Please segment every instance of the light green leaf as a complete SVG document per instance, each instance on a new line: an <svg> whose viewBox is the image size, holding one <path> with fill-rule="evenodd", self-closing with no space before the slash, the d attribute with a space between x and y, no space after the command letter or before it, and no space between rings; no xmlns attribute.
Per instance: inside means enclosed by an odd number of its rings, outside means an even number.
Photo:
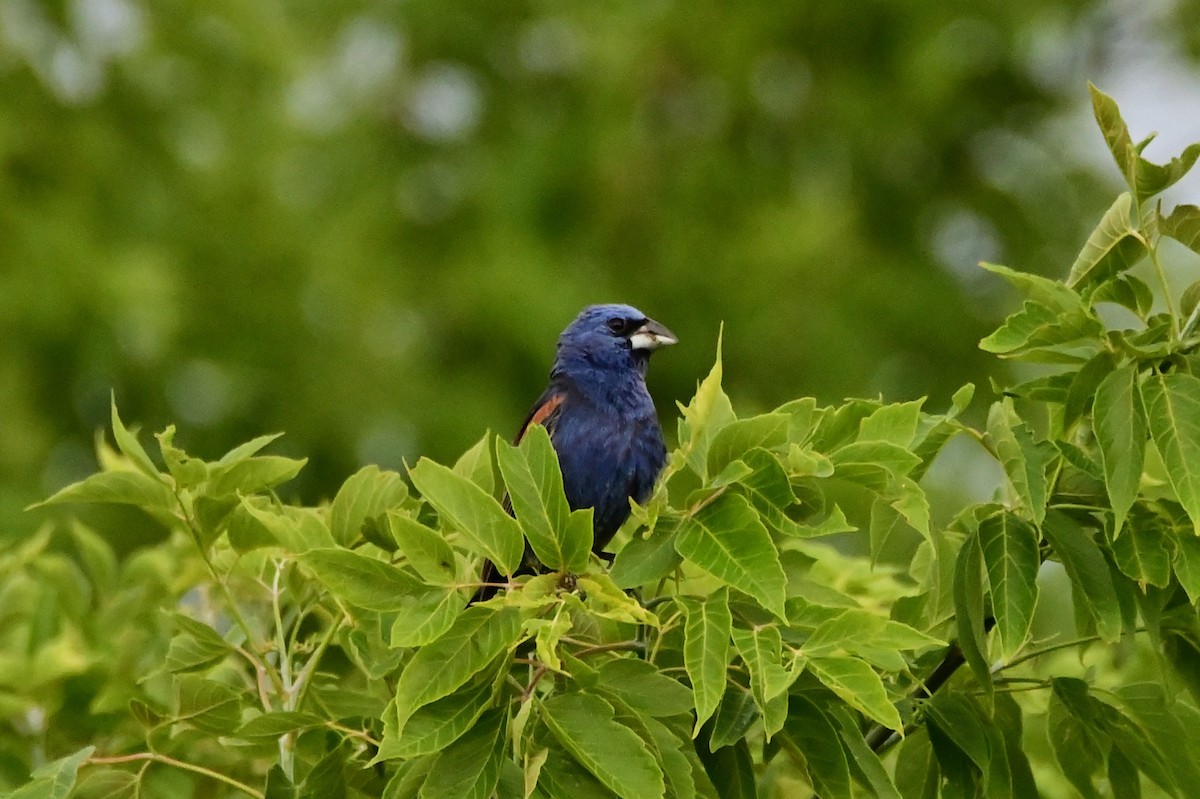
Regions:
<svg viewBox="0 0 1200 799"><path fill-rule="evenodd" d="M1114 535L1119 535L1128 512L1138 494L1142 474L1147 436L1147 424L1136 382L1136 371L1133 365L1127 365L1109 374L1099 385L1094 398L1094 429L1104 469L1106 487L1113 511L1115 524Z"/></svg>
<svg viewBox="0 0 1200 799"><path fill-rule="evenodd" d="M203 731L220 735L230 734L239 726L242 712L241 692L227 684L193 675L185 674L176 678L176 697L175 720L188 723Z"/></svg>
<svg viewBox="0 0 1200 799"><path fill-rule="evenodd" d="M480 676L460 690L417 709L405 722L402 736L395 701L389 704L383 715L384 727L383 741L375 760L379 761L398 758L409 758L440 752L471 728L491 703L495 691L488 670L484 669Z"/></svg>
<svg viewBox="0 0 1200 799"><path fill-rule="evenodd" d="M206 669L215 665L221 661L232 651L232 647L214 630L205 624L178 613L173 616L179 632L170 642L164 664L165 668L171 672L180 672Z"/></svg>
<svg viewBox="0 0 1200 799"><path fill-rule="evenodd" d="M744 496L726 493L682 522L675 548L684 558L718 579L751 596L781 619L786 618L784 609L786 578L778 554L768 532Z"/></svg>
<svg viewBox="0 0 1200 799"><path fill-rule="evenodd" d="M914 401L884 405L860 422L858 441L882 441L906 448L911 445L916 434L921 408L925 402L924 398Z"/></svg>
<svg viewBox="0 0 1200 799"><path fill-rule="evenodd" d="M493 562L504 576L511 575L519 567L524 550L524 539L518 523L504 511L499 502L474 483L445 467L423 457L409 472L414 484L426 500L435 508L446 523L459 530L476 551Z"/></svg>
<svg viewBox="0 0 1200 799"><path fill-rule="evenodd" d="M300 554L319 548L332 548L335 542L323 520L313 509L290 506L277 506L268 499L260 497L242 497L240 508L230 515L229 523L231 540L239 535L249 540L242 543L257 543L265 535L291 553ZM253 532L234 533L235 524L256 525L259 529Z"/></svg>
<svg viewBox="0 0 1200 799"><path fill-rule="evenodd" d="M420 799L444 799L451 796L457 799L490 799L498 781L505 750L505 738L501 734L507 715L503 710L493 710L483 715L474 727L451 744L438 755L419 793Z"/></svg>
<svg viewBox="0 0 1200 799"><path fill-rule="evenodd" d="M495 476L493 471L492 454L489 448L493 437L489 430L478 442L460 456L453 466L454 472L479 486L485 493L492 494L495 486Z"/></svg>
<svg viewBox="0 0 1200 799"><path fill-rule="evenodd" d="M1042 360L1041 355L1048 350L1056 352L1080 346L1096 346L1095 340L1103 333L1103 325L1086 309L1064 312L1027 300L1020 310L1006 318L1002 326L980 342L980 348L1003 357L1030 360ZM1051 356L1043 360L1056 361Z"/></svg>
<svg viewBox="0 0 1200 799"><path fill-rule="evenodd" d="M1002 402L994 403L989 412L987 423L988 434L1017 498L1028 511L1036 525L1040 525L1045 512L1048 499L1047 470L1058 453L1051 453L1049 447L1035 441L1029 428L1017 415L1009 398L1005 398Z"/></svg>
<svg viewBox="0 0 1200 799"><path fill-rule="evenodd" d="M1001 658L1007 661L1023 646L1029 635L1038 594L1036 579L1040 564L1038 532L1028 523L1008 511L990 516L979 523L978 535L991 593Z"/></svg>
<svg viewBox="0 0 1200 799"><path fill-rule="evenodd" d="M448 630L463 608L467 598L457 589L431 588L413 593L399 594L395 617L392 625L389 640L391 647L411 647L422 646L435 640Z"/></svg>
<svg viewBox="0 0 1200 799"><path fill-rule="evenodd" d="M622 589L635 588L658 580L674 572L683 560L674 547L678 520L661 516L655 528L643 537L636 534L618 553L609 572L610 578Z"/></svg>
<svg viewBox="0 0 1200 799"><path fill-rule="evenodd" d="M402 732L407 721L414 711L453 692L517 642L521 632L520 612L514 608L494 609L477 605L466 609L443 636L419 649L405 667L399 678L396 689L397 735Z"/></svg>
<svg viewBox="0 0 1200 799"><path fill-rule="evenodd" d="M903 726L898 712L889 699L880 676L865 662L855 657L828 656L824 657L804 657L804 663L820 682L830 689L848 704L889 729L899 731Z"/></svg>
<svg viewBox="0 0 1200 799"><path fill-rule="evenodd" d="M857 654L862 647L893 649L903 651L921 652L932 648L946 646L945 642L921 632L910 626L881 616L864 609L849 608L820 623L804 643L804 652L809 655L818 656L847 652Z"/></svg>
<svg viewBox="0 0 1200 799"><path fill-rule="evenodd" d="M1160 229L1162 234L1175 239L1183 244L1194 252L1200 253L1200 207L1193 205L1179 205L1167 216L1160 219Z"/></svg>
<svg viewBox="0 0 1200 799"><path fill-rule="evenodd" d="M1088 239L1072 267L1067 282L1069 287L1085 286L1108 278L1132 266L1145 255L1145 245L1140 236L1131 225L1132 196L1125 191L1115 200Z"/></svg>
<svg viewBox="0 0 1200 799"><path fill-rule="evenodd" d="M140 471L152 478L159 480L159 472L138 440L135 434L126 428L119 416L114 394L110 394L111 414L111 424L118 449L135 464Z"/></svg>
<svg viewBox="0 0 1200 799"><path fill-rule="evenodd" d="M1111 542L1113 557L1120 571L1143 586L1147 583L1164 589L1170 582L1170 557L1166 547L1166 534L1163 520L1153 513L1140 512L1135 514L1129 526L1121 537Z"/></svg>
<svg viewBox="0 0 1200 799"><path fill-rule="evenodd" d="M210 468L209 479L205 494L214 498L251 494L261 492L293 479L307 463L307 459L293 459L280 456L257 456L238 459L228 464Z"/></svg>
<svg viewBox="0 0 1200 799"><path fill-rule="evenodd" d="M383 612L401 610L408 601L406 597L420 592L423 588L417 580L389 564L354 551L336 548L326 548L308 551L300 557L300 562L335 595L350 604L365 609Z"/></svg>
<svg viewBox="0 0 1200 799"><path fill-rule="evenodd" d="M693 707L693 692L680 682L663 673L651 663L634 657L619 656L604 659L597 665L598 689L616 697L626 706L638 714L654 718L665 718L689 713Z"/></svg>
<svg viewBox="0 0 1200 799"><path fill-rule="evenodd" d="M679 424L679 454L692 470L703 479L707 479L708 452L712 441L720 430L736 419L731 403L721 386L723 370L721 351L721 340L719 336L715 362L710 372L699 385L696 394L688 406L679 405L682 415Z"/></svg>
<svg viewBox="0 0 1200 799"><path fill-rule="evenodd" d="M291 711L277 711L262 714L243 724L233 736L251 742L266 742L273 741L288 733L324 726L327 722L319 716L310 713Z"/></svg>
<svg viewBox="0 0 1200 799"><path fill-rule="evenodd" d="M1058 511L1050 511L1044 520L1042 531L1071 580L1075 602L1084 606L1095 621L1097 631L1105 642L1114 643L1119 639L1122 628L1120 605L1110 569L1099 547L1086 530Z"/></svg>
<svg viewBox="0 0 1200 799"><path fill-rule="evenodd" d="M741 457L749 451L756 448L771 449L785 443L791 418L789 414L773 412L731 422L716 432L711 441L707 455L707 475L717 475L731 462Z"/></svg>
<svg viewBox="0 0 1200 799"><path fill-rule="evenodd" d="M1017 271L1004 266L983 262L979 265L984 269L1000 276L1006 280L1026 298L1037 304L1062 312L1069 312L1083 310L1084 306L1080 295L1060 281L1047 278L1033 273Z"/></svg>
<svg viewBox="0 0 1200 799"><path fill-rule="evenodd" d="M403 512L391 510L387 515L390 532L400 551L406 558L408 562L427 583L438 585L453 584L457 579L457 570L454 552L441 534Z"/></svg>
<svg viewBox="0 0 1200 799"><path fill-rule="evenodd" d="M1176 372L1165 375L1155 373L1148 376L1142 384L1142 394L1147 422L1154 441L1162 457L1169 478L1179 500L1191 519L1196 532L1200 535L1200 379L1185 373Z"/></svg>
<svg viewBox="0 0 1200 799"><path fill-rule="evenodd" d="M562 473L549 434L542 425L532 425L526 432L518 447L497 440L497 460L507 488L512 507L530 545L540 561L552 570L581 571L586 567L593 541L592 514L586 511L571 512L564 491Z"/></svg>
<svg viewBox="0 0 1200 799"><path fill-rule="evenodd" d="M66 799L74 789L79 769L95 750L95 746L88 746L69 755L42 766L31 773L33 781L6 795L6 799Z"/></svg>
<svg viewBox="0 0 1200 799"><path fill-rule="evenodd" d="M729 654L732 619L728 606L728 590L722 587L703 601L680 596L678 601L686 616L683 647L684 663L692 688L695 701L696 717L693 738L698 734L701 727L715 712L724 693Z"/></svg>
<svg viewBox="0 0 1200 799"><path fill-rule="evenodd" d="M46 499L29 507L36 508L55 504L74 503L106 503L134 505L149 511L174 511L177 507L175 497L169 488L160 480L139 472L129 471L106 471L91 475L83 480L67 486Z"/></svg>
<svg viewBox="0 0 1200 799"><path fill-rule="evenodd" d="M155 434L162 457L178 487L187 488L194 488L207 480L209 473L208 464L201 460L187 455L184 451L174 445L175 426L170 425L164 430Z"/></svg>
<svg viewBox="0 0 1200 799"><path fill-rule="evenodd" d="M849 766L838 732L831 718L820 708L805 696L791 696L789 700L787 721L783 731L802 756L814 788L822 799L852 799L854 794L851 787Z"/></svg>
<svg viewBox="0 0 1200 799"><path fill-rule="evenodd" d="M662 774L652 754L638 735L614 719L614 707L594 694L558 694L544 703L542 719L565 749L603 784L623 799L651 799L664 796L665 786Z"/></svg>
<svg viewBox="0 0 1200 799"><path fill-rule="evenodd" d="M397 472L380 470L376 465L367 465L345 481L334 498L330 511L330 528L334 538L340 545L347 546L359 539L363 525L368 519L380 516L399 505L407 495L408 489L403 477Z"/></svg>
<svg viewBox="0 0 1200 799"><path fill-rule="evenodd" d="M814 524L793 524L779 530L788 535L800 538L814 538L848 532L855 532L858 528L848 522L843 511L836 504L824 519Z"/></svg>
<svg viewBox="0 0 1200 799"><path fill-rule="evenodd" d="M748 630L733 627L731 633L734 643L750 675L750 689L764 721L764 734L767 740L781 729L786 718L787 702L777 703L773 701L785 693L792 681L791 676L782 664L782 639L778 626L766 626Z"/></svg>

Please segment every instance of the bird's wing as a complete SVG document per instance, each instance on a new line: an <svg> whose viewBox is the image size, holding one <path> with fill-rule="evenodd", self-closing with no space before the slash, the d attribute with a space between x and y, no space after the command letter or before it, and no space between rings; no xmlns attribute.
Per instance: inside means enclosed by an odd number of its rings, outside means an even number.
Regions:
<svg viewBox="0 0 1200 799"><path fill-rule="evenodd" d="M562 412L562 406L566 398L566 392L560 388L551 387L546 390L533 406L521 426L520 430L515 439L514 443L519 443L532 425L542 425L552 437L556 423Z"/></svg>

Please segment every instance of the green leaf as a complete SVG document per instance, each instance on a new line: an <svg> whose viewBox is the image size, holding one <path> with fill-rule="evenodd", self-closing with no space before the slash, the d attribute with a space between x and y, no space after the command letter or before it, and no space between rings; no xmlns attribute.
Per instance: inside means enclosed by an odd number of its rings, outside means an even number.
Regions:
<svg viewBox="0 0 1200 799"><path fill-rule="evenodd" d="M181 614L175 614L174 619L181 632L171 640L164 663L167 670L171 672L179 672L201 670L209 668L220 662L232 651L232 647L211 627Z"/></svg>
<svg viewBox="0 0 1200 799"><path fill-rule="evenodd" d="M492 460L492 453L490 448L493 436L489 430L478 442L460 456L453 466L453 471L457 474L466 478L477 485L486 493L490 495L494 492L495 482Z"/></svg>
<svg viewBox="0 0 1200 799"><path fill-rule="evenodd" d="M81 560L94 586L101 592L106 592L115 587L118 573L118 565L116 555L113 549L105 539L90 528L74 519L70 527L70 533L73 538Z"/></svg>
<svg viewBox="0 0 1200 799"><path fill-rule="evenodd" d="M696 716L693 738L698 734L701 727L715 712L724 693L729 654L732 619L728 606L728 590L722 587L703 601L680 596L678 601L685 614L683 655L685 667L692 687L695 702Z"/></svg>
<svg viewBox="0 0 1200 799"><path fill-rule="evenodd" d="M742 740L749 728L759 716L754 698L749 691L736 684L730 683L727 687L712 721L712 730L709 739L709 747L711 751L732 745Z"/></svg>
<svg viewBox="0 0 1200 799"><path fill-rule="evenodd" d="M734 627L731 631L732 638L746 668L749 672L751 692L763 718L765 738L769 741L772 736L781 729L786 719L787 702L777 703L773 701L787 690L792 681L788 671L782 665L782 639L778 626L764 626L748 630Z"/></svg>
<svg viewBox="0 0 1200 799"><path fill-rule="evenodd" d="M242 705L242 696L241 692L224 683L187 674L176 677L176 699L175 720L188 723L203 731L220 735L231 734L240 724Z"/></svg>
<svg viewBox="0 0 1200 799"><path fill-rule="evenodd" d="M891 776L881 761L879 755L868 746L856 720L846 708L839 708L830 714L838 726L838 731L842 742L852 759L851 764L857 766L871 791L871 795L877 799L901 799L901 796Z"/></svg>
<svg viewBox="0 0 1200 799"><path fill-rule="evenodd" d="M1142 394L1147 422L1154 441L1162 457L1169 478L1179 500L1193 522L1194 530L1200 535L1200 379L1189 374L1177 372L1165 375L1154 373L1148 376L1142 384Z"/></svg>
<svg viewBox="0 0 1200 799"><path fill-rule="evenodd" d="M91 475L83 480L67 486L46 499L31 506L35 508L64 503L100 503L129 504L151 511L174 511L177 507L173 492L160 480L140 472L128 471L106 471Z"/></svg>
<svg viewBox="0 0 1200 799"><path fill-rule="evenodd" d="M1002 402L994 403L989 413L987 423L988 434L1017 498L1029 512L1035 524L1040 525L1045 512L1048 499L1047 470L1054 456L1040 442L1036 442L1029 428L1017 415L1009 398L1005 398Z"/></svg>
<svg viewBox="0 0 1200 799"><path fill-rule="evenodd" d="M334 548L324 548L306 552L300 558L300 562L335 595L350 604L365 609L383 612L400 610L406 606L406 596L422 591L420 583L394 566L354 551Z"/></svg>
<svg viewBox="0 0 1200 799"><path fill-rule="evenodd" d="M956 559L953 594L958 645L971 672L990 704L993 692L992 676L987 656L987 640L984 625L984 594L982 576L983 562L981 549L977 535L970 535L962 545Z"/></svg>
<svg viewBox="0 0 1200 799"><path fill-rule="evenodd" d="M1115 100L1089 83L1095 117L1105 138L1113 157L1131 189L1135 191L1140 202L1148 199L1170 187L1187 174L1200 156L1200 144L1194 144L1186 148L1182 154L1165 165L1154 164L1141 156L1141 151L1153 139L1153 135L1139 144L1134 144Z"/></svg>
<svg viewBox="0 0 1200 799"><path fill-rule="evenodd" d="M1021 649L1029 635L1038 594L1036 579L1040 563L1038 533L1031 525L1008 511L987 517L979 524L978 537L988 577L1000 648L1000 656L1005 662Z"/></svg>
<svg viewBox="0 0 1200 799"><path fill-rule="evenodd" d="M500 767L504 758L505 740L501 733L507 719L505 711L495 710L485 714L471 730L459 738L438 755L419 793L420 799L443 799L448 796L460 799L490 799L500 777Z"/></svg>
<svg viewBox="0 0 1200 799"><path fill-rule="evenodd" d="M862 608L848 608L820 623L804 643L804 653L815 656L847 652L857 654L865 648L879 648L918 652L945 646L945 642L921 632L910 626L881 616Z"/></svg>
<svg viewBox="0 0 1200 799"><path fill-rule="evenodd" d="M858 441L880 441L906 448L913 443L920 417L920 410L926 399L922 398L914 401L884 405L860 422Z"/></svg>
<svg viewBox="0 0 1200 799"><path fill-rule="evenodd" d="M447 585L457 582L457 568L454 552L441 534L401 511L390 511L387 515L390 533L407 561L426 582L436 585Z"/></svg>
<svg viewBox="0 0 1200 799"><path fill-rule="evenodd" d="M674 572L683 560L674 547L678 523L677 519L660 517L656 527L644 537L634 534L630 540L618 553L609 572L610 577L621 589L630 589L656 581Z"/></svg>
<svg viewBox="0 0 1200 799"><path fill-rule="evenodd" d="M471 728L491 703L495 692L492 680L486 669L478 678L461 689L416 710L405 722L401 736L396 702L389 704L383 715L384 731L382 745L375 759L379 761L397 758L409 758L440 752Z"/></svg>
<svg viewBox="0 0 1200 799"><path fill-rule="evenodd" d="M399 594L389 638L391 647L411 647L422 646L435 640L449 629L462 610L467 599L460 590L434 587L414 593Z"/></svg>
<svg viewBox="0 0 1200 799"><path fill-rule="evenodd" d="M1194 252L1200 253L1200 207L1193 205L1179 205L1169 215L1160 219L1160 230L1162 234L1175 239L1183 244Z"/></svg>
<svg viewBox="0 0 1200 799"><path fill-rule="evenodd" d="M820 681L848 704L889 729L900 731L903 726L898 712L889 699L879 675L866 663L858 658L840 656L836 657L804 657L804 664Z"/></svg>
<svg viewBox="0 0 1200 799"><path fill-rule="evenodd" d="M712 749L701 745L697 747L697 754L720 799L757 799L756 772L747 741L740 740L731 746Z"/></svg>
<svg viewBox="0 0 1200 799"><path fill-rule="evenodd" d="M638 714L656 718L676 716L689 713L693 707L693 692L680 682L662 673L652 664L638 658L618 656L606 659L597 666L598 681L597 688L616 697L626 706Z"/></svg>
<svg viewBox="0 0 1200 799"><path fill-rule="evenodd" d="M1190 602L1194 605L1200 601L1200 539L1193 536L1179 536L1174 539L1175 554L1173 566L1178 580L1187 594Z"/></svg>
<svg viewBox="0 0 1200 799"><path fill-rule="evenodd" d="M676 543L676 549L684 558L718 579L749 595L781 619L786 618L784 609L786 578L776 548L768 532L745 497L727 492L683 522Z"/></svg>
<svg viewBox="0 0 1200 799"><path fill-rule="evenodd" d="M1095 621L1097 632L1107 643L1114 643L1119 639L1122 628L1120 605L1110 570L1102 552L1087 530L1059 511L1050 511L1044 520L1042 531L1071 580L1075 604L1084 606Z"/></svg>
<svg viewBox="0 0 1200 799"><path fill-rule="evenodd" d="M407 721L414 711L453 692L516 643L521 633L520 612L514 608L494 609L477 605L465 610L443 636L419 649L405 667L396 685L397 735L402 732Z"/></svg>
<svg viewBox="0 0 1200 799"><path fill-rule="evenodd" d="M367 520L377 517L398 506L407 495L408 489L403 477L398 472L381 470L376 466L368 464L345 481L334 498L330 511L330 528L335 540L342 546L348 546L358 539Z"/></svg>
<svg viewBox="0 0 1200 799"><path fill-rule="evenodd" d="M1163 520L1153 513L1141 512L1135 514L1124 534L1111 542L1113 557L1120 571L1143 586L1148 584L1164 588L1170 583L1170 556L1166 547L1166 536Z"/></svg>
<svg viewBox="0 0 1200 799"><path fill-rule="evenodd" d="M565 749L603 784L623 799L651 799L664 796L665 790L663 776L653 756L644 743L633 731L615 720L613 706L597 696L577 693L557 695L544 703L542 719Z"/></svg>
<svg viewBox="0 0 1200 799"><path fill-rule="evenodd" d="M233 736L252 742L271 742L289 733L325 726L326 720L314 714L294 711L277 711L262 714L243 724Z"/></svg>
<svg viewBox="0 0 1200 799"><path fill-rule="evenodd" d="M1128 192L1123 192L1104 215L1084 246L1072 267L1066 284L1071 287L1080 287L1099 282L1131 267L1146 254L1145 243L1131 225L1132 197Z"/></svg>
<svg viewBox="0 0 1200 799"><path fill-rule="evenodd" d="M582 510L572 513L565 496L560 465L548 432L542 425L533 425L527 430L518 447L497 440L497 460L507 488L512 507L530 545L540 561L550 569L579 572L586 568L593 541L592 513Z"/></svg>
<svg viewBox="0 0 1200 799"><path fill-rule="evenodd" d="M1094 399L1094 430L1101 455L1107 491L1112 506L1115 523L1114 535L1119 535L1128 512L1138 494L1142 474L1147 436L1147 424L1136 382L1136 371L1133 365L1127 365L1109 374L1099 385Z"/></svg>
<svg viewBox="0 0 1200 799"><path fill-rule="evenodd" d="M31 773L33 781L6 795L6 799L66 799L74 789L79 768L95 751L95 746L87 746L67 756L43 765Z"/></svg>
<svg viewBox="0 0 1200 799"><path fill-rule="evenodd" d="M139 470L148 476L159 481L159 472L138 440L135 434L127 429L120 418L115 400L115 392L110 395L111 415L111 424L118 449L136 465Z"/></svg>
<svg viewBox="0 0 1200 799"><path fill-rule="evenodd" d="M444 521L460 531L475 551L491 560L505 576L513 574L520 565L524 549L524 541L520 526L506 513L498 502L477 485L447 468L423 457L409 472L414 484L428 502L435 507Z"/></svg>
<svg viewBox="0 0 1200 799"><path fill-rule="evenodd" d="M789 698L787 718L784 732L803 757L814 788L822 799L852 799L853 795L850 780L850 771L838 731L830 717L811 701L803 696L793 696Z"/></svg>
<svg viewBox="0 0 1200 799"><path fill-rule="evenodd" d="M307 459L294 459L278 456L258 456L238 459L226 465L215 467L210 470L208 487L205 492L208 497L219 497L251 494L261 492L293 479L307 463Z"/></svg>
<svg viewBox="0 0 1200 799"><path fill-rule="evenodd" d="M1144 320L1153 309L1154 293L1144 281L1130 273L1126 273L1105 281L1091 294L1090 301L1094 305L1103 302L1110 302L1123 306Z"/></svg>
<svg viewBox="0 0 1200 799"><path fill-rule="evenodd" d="M1059 355L1076 360L1069 350L1082 346L1098 347L1097 339L1103 332L1103 325L1086 309L1064 312L1027 300L1020 310L1006 318L1002 326L979 343L980 348L1003 357L1056 362ZM1048 352L1059 354L1043 356Z"/></svg>
<svg viewBox="0 0 1200 799"><path fill-rule="evenodd" d="M556 745L548 748L545 762L539 774L538 791L545 790L547 796L557 799L612 799L616 796L581 765Z"/></svg>
<svg viewBox="0 0 1200 799"><path fill-rule="evenodd" d="M679 455L695 473L703 479L707 479L708 452L712 441L720 430L736 419L731 403L721 386L723 372L720 337L719 336L715 362L710 372L700 384L693 399L686 407L680 406L682 414L679 424Z"/></svg>
<svg viewBox="0 0 1200 799"><path fill-rule="evenodd" d="M315 549L332 548L335 543L329 530L320 515L313 509L274 504L269 499L258 497L242 497L240 507L229 518L229 530L231 538L240 537L243 544L257 544L265 535L290 553L303 554ZM235 534L235 526L239 524L258 526Z"/></svg>
<svg viewBox="0 0 1200 799"><path fill-rule="evenodd" d="M1083 310L1084 304L1079 294L1059 280L1053 280L1033 273L1017 271L1004 266L984 262L979 265L984 269L1000 276L1006 280L1020 292L1022 296L1039 305L1063 312Z"/></svg>
<svg viewBox="0 0 1200 799"><path fill-rule="evenodd" d="M713 436L707 452L707 475L717 475L729 464L751 450L757 448L770 449L781 445L786 442L791 416L785 413L773 412L731 422L723 427Z"/></svg>

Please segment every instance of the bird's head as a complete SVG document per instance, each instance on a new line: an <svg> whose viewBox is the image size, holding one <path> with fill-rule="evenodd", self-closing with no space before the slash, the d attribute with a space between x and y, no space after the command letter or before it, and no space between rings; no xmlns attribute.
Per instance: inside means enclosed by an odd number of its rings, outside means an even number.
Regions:
<svg viewBox="0 0 1200 799"><path fill-rule="evenodd" d="M619 368L632 366L644 372L650 354L656 349L677 343L677 337L664 326L631 306L619 304L605 304L586 307L563 332L558 343L558 359L560 363L579 361L592 368Z"/></svg>

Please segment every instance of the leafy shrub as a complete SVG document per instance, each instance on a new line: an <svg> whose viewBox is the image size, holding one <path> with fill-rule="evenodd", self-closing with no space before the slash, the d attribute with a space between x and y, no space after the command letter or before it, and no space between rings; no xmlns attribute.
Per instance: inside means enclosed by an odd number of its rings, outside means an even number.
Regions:
<svg viewBox="0 0 1200 799"><path fill-rule="evenodd" d="M1145 160L1109 97L1094 91L1096 117L1128 187L1102 219L1063 282L987 265L1024 295L1024 305L981 345L1001 357L1050 365L991 404L983 430L961 421L974 388L956 392L947 411L931 414L922 404L853 400L832 408L801 398L763 415L739 418L722 390L721 355L679 421L678 440L656 495L636 512L611 569L590 554L590 511L569 511L550 440L539 427L516 448L488 434L449 468L423 458L404 476L369 466L348 479L327 506L283 503L275 493L305 462L261 453L274 437L258 438L211 462L184 453L165 429L153 459L112 407L114 447L100 446L101 471L45 501L134 505L162 524L166 538L119 561L112 546L121 529L44 531L3 554L0 699L12 721L4 730L3 772L19 797L215 796L295 797L741 797L811 790L823 797L1029 796L1069 786L1084 796L1139 796L1143 781L1172 796L1190 796L1200 782L1200 620L1200 378L1196 378L1200 283L1173 299L1160 262L1165 237L1200 252L1200 207L1181 206L1166 214L1153 200L1196 162L1200 144L1164 166ZM1004 486L995 500L962 506L945 525L934 519L922 479L947 442L960 435L975 442L1003 468ZM1054 563L1069 582L1077 637L1037 640L1034 616ZM484 557L510 575L520 560L525 537L550 573L515 580L487 603L467 606ZM1055 658L1061 651L1092 659L1089 668ZM511 495L515 519L501 509L501 493Z"/></svg>

